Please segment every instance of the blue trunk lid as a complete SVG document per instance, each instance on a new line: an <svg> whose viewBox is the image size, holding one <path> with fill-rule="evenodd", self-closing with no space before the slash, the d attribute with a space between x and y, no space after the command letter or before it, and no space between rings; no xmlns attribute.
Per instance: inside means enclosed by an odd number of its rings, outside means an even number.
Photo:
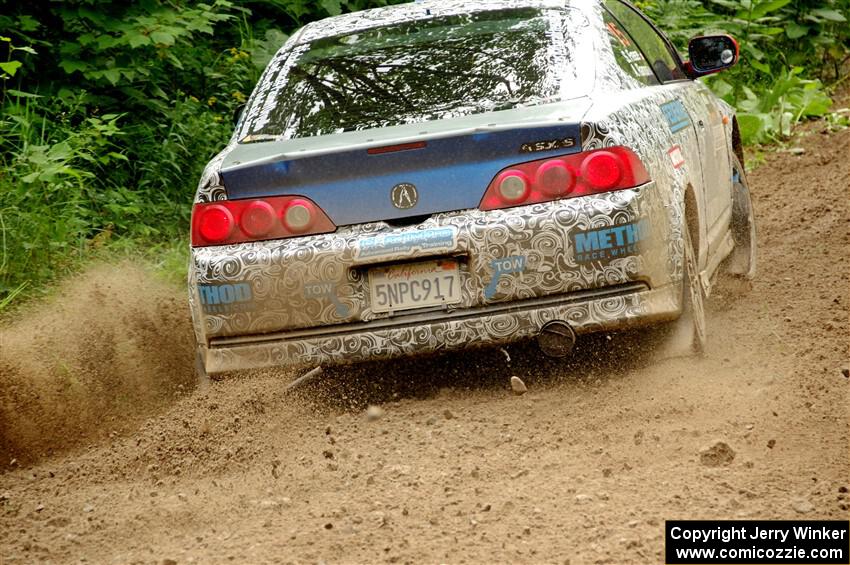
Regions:
<svg viewBox="0 0 850 565"><path fill-rule="evenodd" d="M581 151L580 118L589 106L587 98L566 104L556 104L466 118L463 128L454 127L450 120L309 138L237 144L222 162L221 177L229 199L242 199L284 195L299 195L312 199L339 226L428 215L477 207L488 185L499 171L513 164ZM391 197L392 188L403 183L415 185L419 202L408 210L394 207ZM382 152L374 150L414 143L417 148ZM498 122L492 123L497 114L502 114Z"/></svg>

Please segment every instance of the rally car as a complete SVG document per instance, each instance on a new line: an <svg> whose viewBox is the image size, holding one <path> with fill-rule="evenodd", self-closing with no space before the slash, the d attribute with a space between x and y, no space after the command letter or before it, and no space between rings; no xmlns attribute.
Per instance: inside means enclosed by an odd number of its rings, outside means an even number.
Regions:
<svg viewBox="0 0 850 565"><path fill-rule="evenodd" d="M751 278L755 269L755 227L735 114L696 78L733 65L739 56L736 42L726 35L693 38L684 62L663 34L630 3L619 0L437 1L411 3L347 14L309 24L290 37L266 68L238 121L231 142L206 167L196 195L191 224L190 300L201 372L214 373L249 368L340 363L502 343L537 336L546 354L567 355L578 334L668 322L687 329L689 345L698 352L705 342L704 299L719 271Z"/></svg>

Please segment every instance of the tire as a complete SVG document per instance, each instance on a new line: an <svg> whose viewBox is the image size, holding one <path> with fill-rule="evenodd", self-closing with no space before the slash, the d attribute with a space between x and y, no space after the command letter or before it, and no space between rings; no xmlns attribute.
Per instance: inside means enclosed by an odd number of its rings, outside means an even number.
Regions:
<svg viewBox="0 0 850 565"><path fill-rule="evenodd" d="M733 161L733 212L730 226L735 246L727 264L726 273L751 281L756 274L757 256L756 221L749 187L743 165L735 155Z"/></svg>
<svg viewBox="0 0 850 565"><path fill-rule="evenodd" d="M683 335L689 335L689 341L688 346L691 354L702 355L705 350L707 339L705 312L705 292L699 280L699 273L697 257L687 224L683 232L684 247L683 256L683 297L682 301L683 307L679 322Z"/></svg>
<svg viewBox="0 0 850 565"><path fill-rule="evenodd" d="M682 268L683 272L681 290L681 314L675 321L663 324L659 329L659 336L662 340L661 346L658 352L661 359L694 356L701 356L705 349L707 336L705 314L705 292L699 281L697 256L695 252L687 223L683 227L683 251Z"/></svg>

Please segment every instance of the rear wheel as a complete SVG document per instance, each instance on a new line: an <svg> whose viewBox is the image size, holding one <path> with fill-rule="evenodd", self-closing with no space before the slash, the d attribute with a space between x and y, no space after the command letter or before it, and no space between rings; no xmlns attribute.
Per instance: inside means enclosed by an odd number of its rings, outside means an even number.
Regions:
<svg viewBox="0 0 850 565"><path fill-rule="evenodd" d="M757 256L756 233L756 225L751 195L743 165L735 155L733 163L733 212L731 222L731 229L735 247L728 261L726 271L730 274L749 280L754 277L756 270Z"/></svg>
<svg viewBox="0 0 850 565"><path fill-rule="evenodd" d="M682 296L681 300L682 308L679 318L661 328L663 343L660 352L661 358L679 357L703 354L706 343L705 296L703 288L699 281L697 256L694 249L688 226L683 225L683 272L681 292Z"/></svg>
<svg viewBox="0 0 850 565"><path fill-rule="evenodd" d="M707 337L705 314L705 295L704 290L699 280L698 264L689 229L685 225L684 234L683 279L683 305L682 314L679 321L683 331L690 334L688 345L691 353L701 355L705 349Z"/></svg>

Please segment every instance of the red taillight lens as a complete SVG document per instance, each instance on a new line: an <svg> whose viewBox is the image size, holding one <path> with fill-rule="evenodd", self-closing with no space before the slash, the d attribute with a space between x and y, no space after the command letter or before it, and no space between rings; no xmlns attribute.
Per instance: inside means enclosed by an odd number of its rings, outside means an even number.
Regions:
<svg viewBox="0 0 850 565"><path fill-rule="evenodd" d="M598 150L590 151L554 158L516 164L500 172L490 184L479 206L483 211L554 200L636 187L650 181L649 175L642 162L631 149L616 146ZM519 183L516 179L526 180L525 190L519 190Z"/></svg>
<svg viewBox="0 0 850 565"><path fill-rule="evenodd" d="M623 167L621 159L617 155L605 150L591 153L585 157L581 165L581 175L591 187L607 190L617 186L623 175Z"/></svg>
<svg viewBox="0 0 850 565"><path fill-rule="evenodd" d="M276 217L273 207L267 202L258 200L251 203L244 208L240 220L240 226L243 232L252 237L259 238L269 233L275 225L276 221Z"/></svg>
<svg viewBox="0 0 850 565"><path fill-rule="evenodd" d="M198 233L206 240L212 243L218 243L227 240L231 235L235 226L233 215L226 207L219 204L214 204L207 207L199 214L198 229Z"/></svg>
<svg viewBox="0 0 850 565"><path fill-rule="evenodd" d="M554 197L559 197L564 196L572 190L575 184L575 176L570 170L566 162L559 159L554 159L543 162L537 170L536 179L536 184L539 188L543 192Z"/></svg>
<svg viewBox="0 0 850 565"><path fill-rule="evenodd" d="M282 196L261 199L220 201L212 203L198 203L193 207L191 240L193 246L198 247L255 241L331 232L337 228L324 212L313 202L307 198L296 196Z"/></svg>

